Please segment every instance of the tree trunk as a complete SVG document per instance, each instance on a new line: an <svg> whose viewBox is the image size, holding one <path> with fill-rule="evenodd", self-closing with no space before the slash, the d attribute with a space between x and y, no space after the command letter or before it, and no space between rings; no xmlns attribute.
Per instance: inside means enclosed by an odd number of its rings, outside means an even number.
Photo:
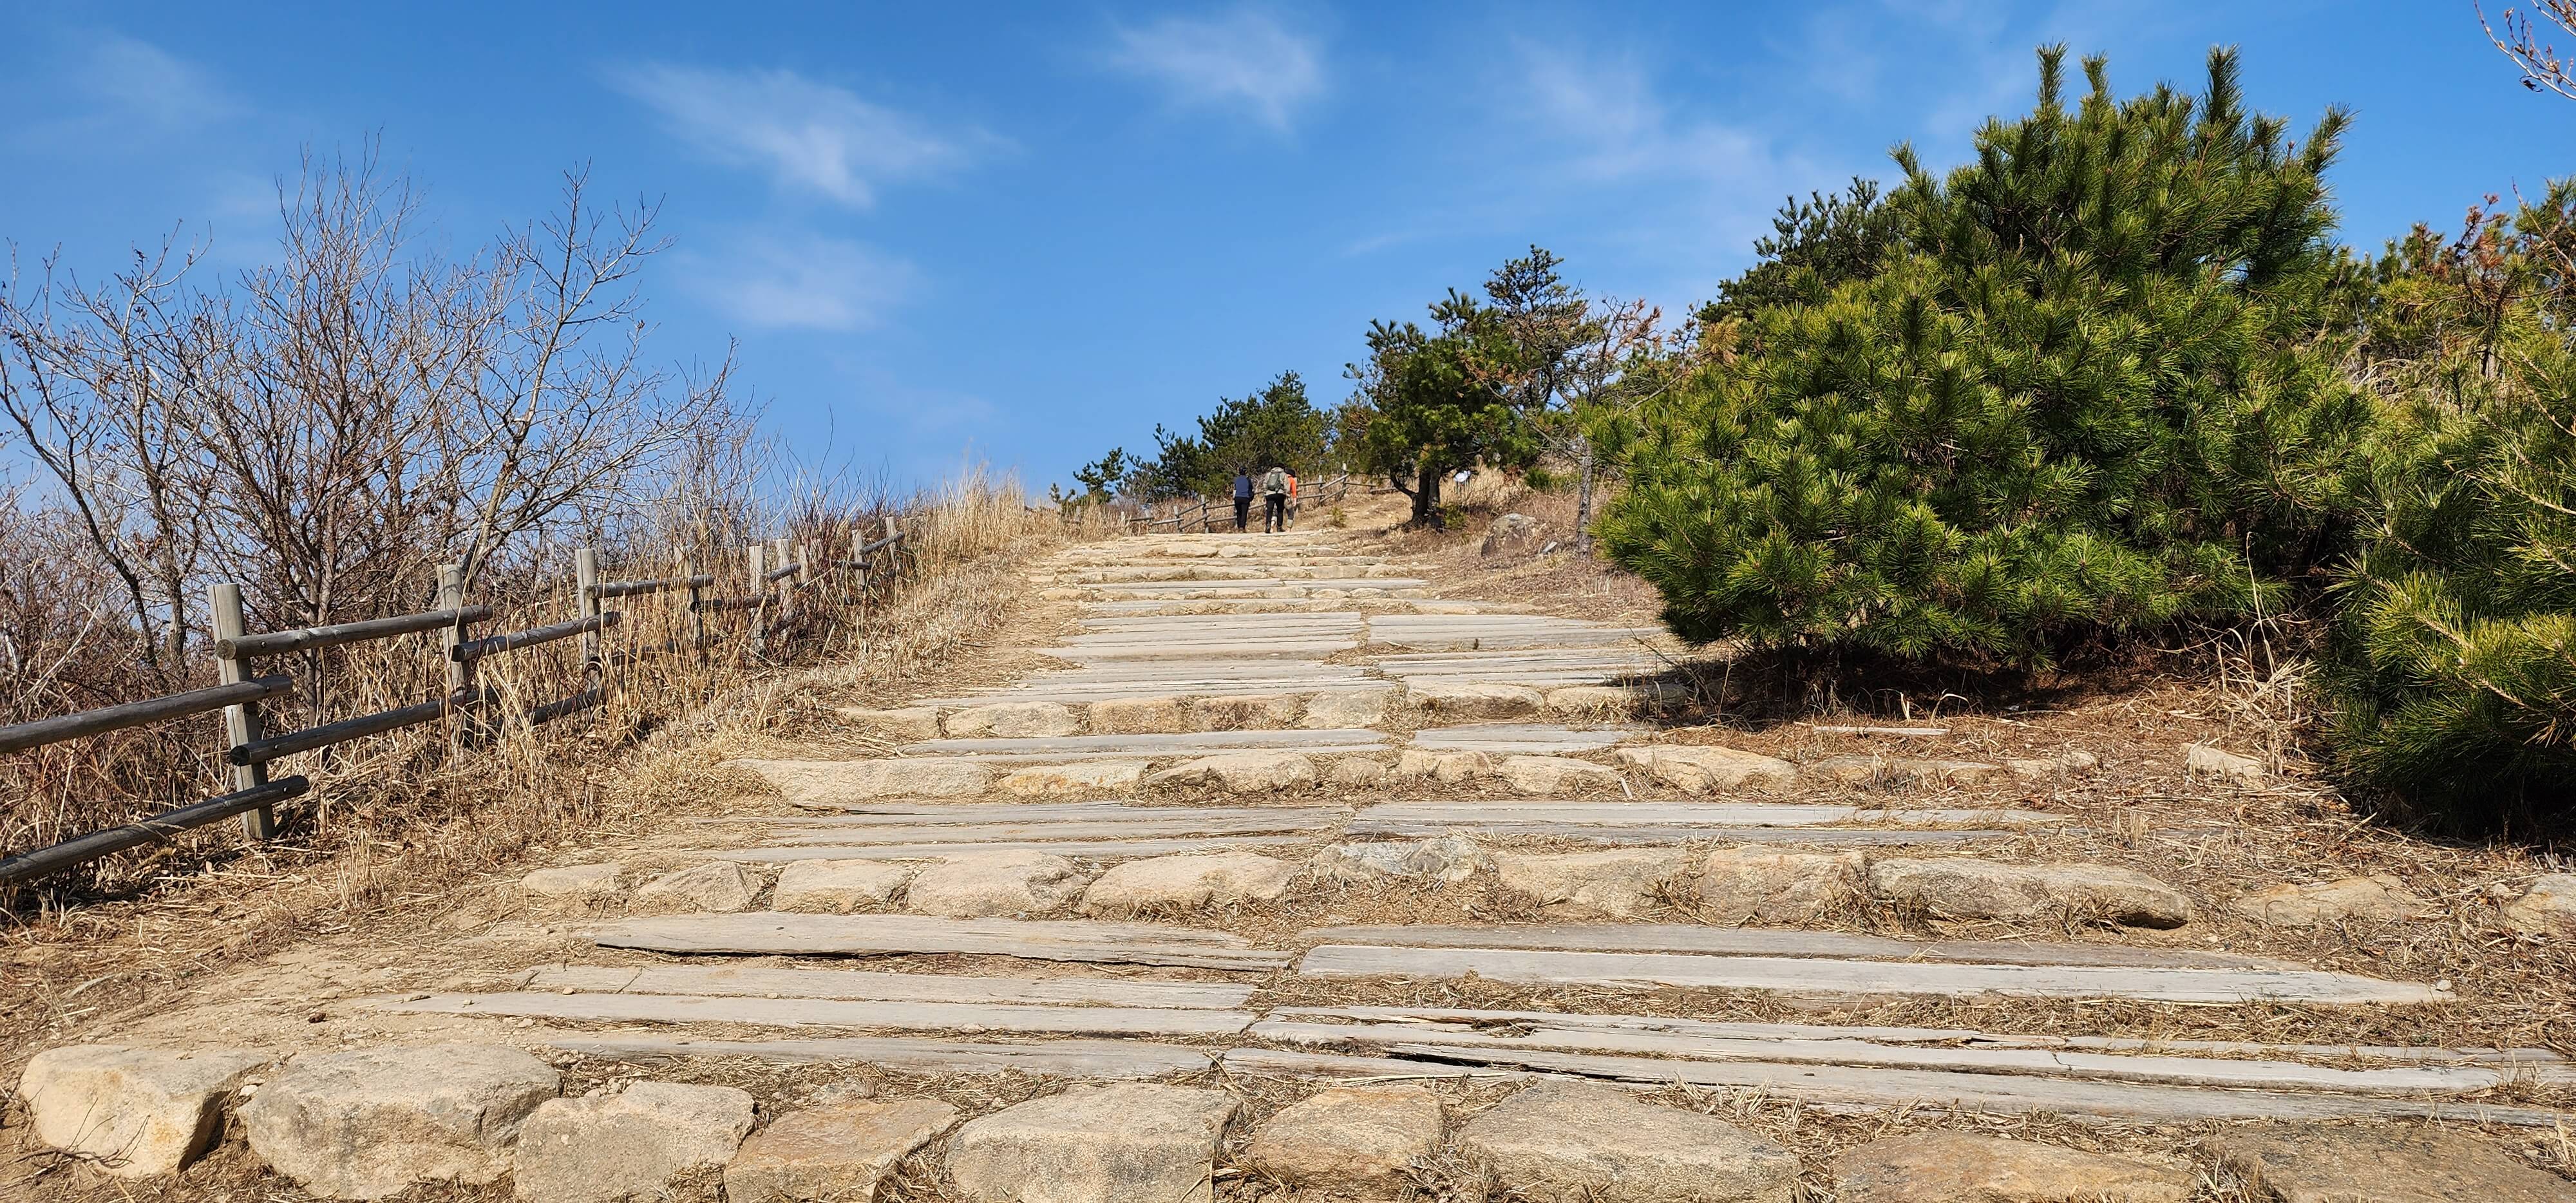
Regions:
<svg viewBox="0 0 2576 1203"><path fill-rule="evenodd" d="M1575 548L1578 554L1588 555L1592 548L1592 534L1589 528L1592 512L1592 502L1596 473L1596 458L1593 445L1587 436L1577 435L1576 440L1578 453L1579 477L1577 510L1575 518Z"/></svg>
<svg viewBox="0 0 2576 1203"><path fill-rule="evenodd" d="M1428 525L1437 528L1441 526L1439 496L1444 471L1427 461L1420 469L1417 479L1417 487L1413 495L1413 519L1415 523Z"/></svg>

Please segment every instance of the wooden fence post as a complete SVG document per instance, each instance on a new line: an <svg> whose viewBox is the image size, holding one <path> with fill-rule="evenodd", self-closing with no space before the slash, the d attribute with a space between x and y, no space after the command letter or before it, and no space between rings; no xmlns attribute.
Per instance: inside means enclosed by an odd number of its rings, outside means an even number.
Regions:
<svg viewBox="0 0 2576 1203"><path fill-rule="evenodd" d="M441 641L443 653L446 657L445 673L447 704L457 718L455 727L469 743L478 735L479 729L473 694L476 665L472 660L458 660L453 650L466 640L462 622L452 622L444 628ZM444 564L439 567L435 608L445 610L459 610L464 604L461 564Z"/></svg>
<svg viewBox="0 0 2576 1203"><path fill-rule="evenodd" d="M210 627L217 647L247 635L239 583L221 582L210 587ZM254 702L228 706L223 710L227 751L262 738L262 725ZM242 814L244 835L255 840L273 839L276 820L271 805L263 804ZM268 773L265 761L233 766L230 772L235 793L268 783ZM218 683L234 685L246 679L241 658L217 653Z"/></svg>
<svg viewBox="0 0 2576 1203"><path fill-rule="evenodd" d="M600 611L597 589L599 583L598 562L595 549L584 547L575 550L577 602L577 617L584 619L595 618ZM585 689L599 683L598 678L604 678L604 663L601 655L599 634L596 630L584 632L581 638L584 684Z"/></svg>
<svg viewBox="0 0 2576 1203"><path fill-rule="evenodd" d="M888 560L892 568L888 575L889 605L899 602L902 576L900 555L905 551L900 543L889 543L886 549ZM889 515L884 519L885 535L889 540L901 532L896 517Z"/></svg>
<svg viewBox="0 0 2576 1203"><path fill-rule="evenodd" d="M768 585L774 589L779 599L779 621L782 626L792 619L796 611L795 596L796 576L790 575ZM776 572L793 564L790 541L786 536L772 540L773 561L770 565L770 571Z"/></svg>
<svg viewBox="0 0 2576 1203"><path fill-rule="evenodd" d="M677 573L687 583L687 628L694 658L702 661L704 657L705 630L701 608L702 588L695 583L692 563L685 552L675 557Z"/></svg>
<svg viewBox="0 0 2576 1203"><path fill-rule="evenodd" d="M749 611L749 647L753 656L758 657L765 653L766 618L765 593L767 586L763 562L764 548L756 541L746 547L751 607Z"/></svg>

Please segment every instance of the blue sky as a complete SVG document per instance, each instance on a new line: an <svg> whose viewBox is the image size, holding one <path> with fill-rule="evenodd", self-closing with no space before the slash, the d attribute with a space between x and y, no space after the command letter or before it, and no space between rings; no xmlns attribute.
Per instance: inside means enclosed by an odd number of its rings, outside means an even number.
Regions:
<svg viewBox="0 0 2576 1203"><path fill-rule="evenodd" d="M346 148L375 133L460 244L544 213L566 166L587 160L608 193L657 199L675 246L646 277L663 357L714 358L733 337L774 432L803 460L924 482L973 456L1042 484L1114 444L1150 448L1149 432L1294 368L1330 403L1372 317L1406 317L1533 242L1555 249L1589 290L1685 308L1743 265L1784 193L1891 175L1886 148L1910 140L1936 165L1959 161L1984 116L2027 109L2037 43L2105 51L2124 94L2166 79L2193 85L2211 43L2242 46L2252 102L2304 125L2332 102L2359 112L2335 181L2348 237L2372 246L2418 219L2450 224L2480 195L2576 171L2576 104L2524 91L2463 0L2363 3L1915 3L1474 5L708 5L639 0L616 7L462 2L434 5L13 4L0 9L0 233L26 262L52 251L91 271L184 222L220 266L256 263L269 245L276 182L306 145Z"/></svg>

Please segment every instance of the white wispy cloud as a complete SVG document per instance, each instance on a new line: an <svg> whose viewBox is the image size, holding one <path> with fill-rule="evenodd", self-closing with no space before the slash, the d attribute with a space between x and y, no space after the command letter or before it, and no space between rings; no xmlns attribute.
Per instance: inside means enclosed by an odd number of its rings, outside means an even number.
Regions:
<svg viewBox="0 0 2576 1203"><path fill-rule="evenodd" d="M878 324L886 312L916 292L920 273L905 261L855 241L814 234L755 231L737 235L721 245L718 254L693 256L686 262L693 286L722 312L748 326L769 329L854 330Z"/></svg>
<svg viewBox="0 0 2576 1203"><path fill-rule="evenodd" d="M1174 102L1185 106L1241 109L1260 123L1277 130L1289 129L1298 110L1323 95L1327 85L1321 38L1292 28L1270 13L1250 6L1211 17L1168 16L1141 26L1118 28L1104 61L1113 69L1160 84Z"/></svg>
<svg viewBox="0 0 2576 1203"><path fill-rule="evenodd" d="M88 145L123 145L197 131L245 115L250 107L211 72L146 41L109 31L69 35L57 51L51 69L25 81L42 89L24 96L28 110L46 115L25 122L17 128L21 140Z"/></svg>
<svg viewBox="0 0 2576 1203"><path fill-rule="evenodd" d="M1635 52L1591 52L1571 45L1522 42L1517 48L1518 69L1506 85L1517 100L1521 135L1537 154L1523 171L1606 191L1594 197L1622 215L1633 238L1689 248L1737 248L1764 231L1779 199L1796 182L1830 178L1793 149L1754 126L1685 111L1656 91L1654 65Z"/></svg>
<svg viewBox="0 0 2576 1203"><path fill-rule="evenodd" d="M612 85L659 112L673 133L722 163L765 169L783 186L816 193L850 207L867 207L883 185L936 177L962 167L999 144L999 139L972 129L943 129L924 119L864 99L847 88L811 80L789 70L729 71L646 63L611 72Z"/></svg>

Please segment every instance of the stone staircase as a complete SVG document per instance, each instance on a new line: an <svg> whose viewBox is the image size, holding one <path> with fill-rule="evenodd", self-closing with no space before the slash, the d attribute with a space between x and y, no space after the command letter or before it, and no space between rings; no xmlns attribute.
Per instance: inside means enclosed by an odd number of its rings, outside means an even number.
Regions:
<svg viewBox="0 0 2576 1203"><path fill-rule="evenodd" d="M1081 632L1036 651L1064 665L994 688L842 715L892 755L738 760L772 791L599 860L528 873L524 915L316 983L340 1046L206 1031L211 1006L37 1056L20 1088L42 1139L129 1177L171 1173L229 1127L257 1160L320 1198L374 1198L428 1182L513 1183L521 1199L1250 1200L1281 1184L1335 1198L1696 1199L2570 1199L2576 1187L2506 1151L2515 1131L2564 1134L2576 1065L2550 1050L2158 1038L2082 1031L2095 1009L2232 1008L2271 1015L2442 1008L2452 988L2211 947L2194 932L2216 903L2143 872L2068 855L2093 837L2045 797L2118 750L2067 749L1993 762L1915 756L1909 733L1799 763L1647 723L1679 649L1660 633L1438 597L1432 579L1332 531L1138 539L1069 548L1031 574L1040 598L1081 609ZM1956 1116L1964 1126L1804 1145L1683 1102L1703 1092L1829 1115ZM1853 1006L2025 1008L2035 1030L1796 1020ZM2113 1152L1979 1130L2037 1118L2142 1134ZM2026 785L2019 801L1957 805L1941 786L1984 779ZM2006 938L1942 937L1942 923L2002 925Z"/></svg>

